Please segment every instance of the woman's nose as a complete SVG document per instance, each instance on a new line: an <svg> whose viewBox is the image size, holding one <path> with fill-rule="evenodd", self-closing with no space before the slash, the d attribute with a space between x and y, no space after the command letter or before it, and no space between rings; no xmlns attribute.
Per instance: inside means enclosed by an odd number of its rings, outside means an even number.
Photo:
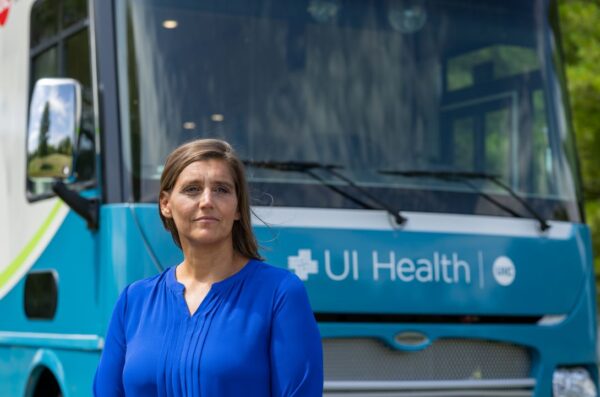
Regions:
<svg viewBox="0 0 600 397"><path fill-rule="evenodd" d="M213 204L213 197L212 190L207 188L202 193L200 199L200 203L199 203L201 207L210 206L214 205Z"/></svg>

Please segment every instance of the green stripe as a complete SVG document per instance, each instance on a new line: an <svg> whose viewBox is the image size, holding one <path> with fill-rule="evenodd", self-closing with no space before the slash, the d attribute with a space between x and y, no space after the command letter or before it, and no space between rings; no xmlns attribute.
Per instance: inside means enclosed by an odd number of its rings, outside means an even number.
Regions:
<svg viewBox="0 0 600 397"><path fill-rule="evenodd" d="M18 255L0 274L0 289L4 287L5 285L11 278L23 265L25 261L36 247L55 218L63 204L59 199L52 209L50 213L33 237L21 251Z"/></svg>

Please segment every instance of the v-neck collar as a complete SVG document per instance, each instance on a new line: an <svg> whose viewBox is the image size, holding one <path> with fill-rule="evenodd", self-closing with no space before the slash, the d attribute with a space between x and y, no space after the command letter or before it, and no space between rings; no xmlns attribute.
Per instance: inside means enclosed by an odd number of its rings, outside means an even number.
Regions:
<svg viewBox="0 0 600 397"><path fill-rule="evenodd" d="M250 259L240 270L220 281L213 283L207 294L193 314L189 310L184 296L185 286L176 279L176 270L177 266L173 266L167 269L166 278L166 285L177 295L178 301L178 305L183 308L187 318L191 318L195 317L201 313L208 313L213 306L221 292L245 277L256 264L256 260Z"/></svg>

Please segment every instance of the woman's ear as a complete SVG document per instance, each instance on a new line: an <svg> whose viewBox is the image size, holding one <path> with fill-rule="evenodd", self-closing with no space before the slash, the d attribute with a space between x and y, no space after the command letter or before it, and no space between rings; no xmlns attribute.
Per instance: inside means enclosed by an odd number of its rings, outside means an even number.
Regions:
<svg viewBox="0 0 600 397"><path fill-rule="evenodd" d="M160 194L159 202L161 214L165 217L168 218L172 218L172 217L169 200L169 193L164 191L163 190Z"/></svg>

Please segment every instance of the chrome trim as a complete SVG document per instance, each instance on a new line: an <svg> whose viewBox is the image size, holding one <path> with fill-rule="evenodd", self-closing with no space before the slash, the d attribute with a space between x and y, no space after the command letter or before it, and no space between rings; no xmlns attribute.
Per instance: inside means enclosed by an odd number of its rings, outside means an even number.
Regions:
<svg viewBox="0 0 600 397"><path fill-rule="evenodd" d="M537 324L543 326L552 326L557 325L565 321L567 317L567 315L545 315L539 320L538 320Z"/></svg>
<svg viewBox="0 0 600 397"><path fill-rule="evenodd" d="M534 388L536 383L535 378L526 378L522 379L477 380L441 381L324 381L324 391L370 391L374 392L379 391L411 391L452 390L501 389Z"/></svg>
<svg viewBox="0 0 600 397"><path fill-rule="evenodd" d="M394 336L394 340L397 344L405 348L424 348L428 346L431 342L429 338L424 334L420 332L414 331L403 331Z"/></svg>
<svg viewBox="0 0 600 397"><path fill-rule="evenodd" d="M451 391L411 392L412 391L404 392L362 393L364 392L352 393L342 392L324 393L322 397L533 397L533 390L463 390L461 391Z"/></svg>

